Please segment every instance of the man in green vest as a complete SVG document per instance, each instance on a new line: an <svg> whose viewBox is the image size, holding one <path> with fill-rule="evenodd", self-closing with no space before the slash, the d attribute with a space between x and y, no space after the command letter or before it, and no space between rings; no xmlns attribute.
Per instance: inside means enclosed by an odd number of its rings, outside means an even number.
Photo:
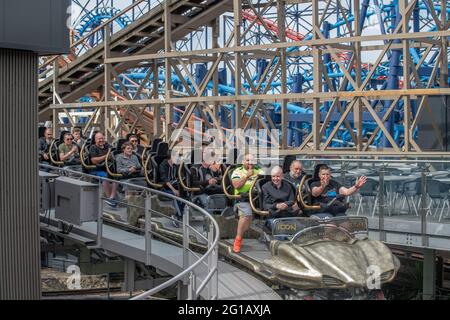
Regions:
<svg viewBox="0 0 450 320"><path fill-rule="evenodd" d="M252 155L250 154L246 154L242 165L234 170L231 177L231 181L236 195L248 194L248 193L253 182L257 176L265 172L257 166ZM249 228L252 221L252 211L247 197L243 197L236 205L239 214L239 218L236 237L234 242L233 251L238 254L241 250L242 238L244 234Z"/></svg>

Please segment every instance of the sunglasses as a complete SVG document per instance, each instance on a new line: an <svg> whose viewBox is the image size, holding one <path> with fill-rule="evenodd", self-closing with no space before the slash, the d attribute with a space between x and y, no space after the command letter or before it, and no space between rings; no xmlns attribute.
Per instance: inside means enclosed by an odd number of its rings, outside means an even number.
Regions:
<svg viewBox="0 0 450 320"><path fill-rule="evenodd" d="M138 142L138 140L131 140L129 141L133 143L134 142Z"/></svg>
<svg viewBox="0 0 450 320"><path fill-rule="evenodd" d="M67 138L64 140L73 140L73 138Z"/></svg>

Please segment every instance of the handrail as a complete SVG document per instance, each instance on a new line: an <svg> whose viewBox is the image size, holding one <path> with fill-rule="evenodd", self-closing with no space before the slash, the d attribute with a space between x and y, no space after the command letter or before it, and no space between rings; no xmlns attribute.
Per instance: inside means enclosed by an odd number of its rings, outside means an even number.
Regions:
<svg viewBox="0 0 450 320"><path fill-rule="evenodd" d="M233 169L235 169L237 168L232 166L234 165L229 165L231 166L228 166L223 175L222 182L222 186L224 193L225 194L227 198L232 199L241 199L241 195L233 195L228 192L225 180L227 179L229 170L233 167ZM231 179L230 182L231 184Z"/></svg>
<svg viewBox="0 0 450 320"><path fill-rule="evenodd" d="M85 150L87 146L87 139L83 144L80 151L80 161L83 167L88 170L91 170L96 168L96 165L88 164L85 161Z"/></svg>
<svg viewBox="0 0 450 320"><path fill-rule="evenodd" d="M163 188L163 184L154 183L156 182L150 180L149 175L148 164L150 160L151 162L151 157L147 157L147 159L145 163L143 164L144 172L144 176L148 184L154 188L162 189ZM156 173L153 173L154 177ZM153 167L152 169L154 169Z"/></svg>
<svg viewBox="0 0 450 320"><path fill-rule="evenodd" d="M443 160L445 159L439 160L429 160L417 159L413 160L407 159L371 159L347 158L309 158L311 159L304 158L300 158L297 160L310 161L316 161L339 162L358 162L381 163L450 163L450 160ZM397 155L399 156L390 156L393 157L402 157L402 155ZM387 156L382 156L385 157Z"/></svg>
<svg viewBox="0 0 450 320"><path fill-rule="evenodd" d="M111 156L114 157L112 154L112 148L109 148L105 159L105 168L107 172L110 176L118 178L122 178L124 177L123 174L117 173L112 172L109 166L110 165L109 161L109 157ZM115 159L112 159L112 161L115 161Z"/></svg>
<svg viewBox="0 0 450 320"><path fill-rule="evenodd" d="M302 193L303 187L306 182L307 178L307 175L304 175L297 189L297 201L302 207L302 209L307 210L317 210L321 209L320 205L310 205L306 204L303 198Z"/></svg>
<svg viewBox="0 0 450 320"><path fill-rule="evenodd" d="M100 177L65 168L56 167L40 163L39 164L40 167L48 169L76 174L81 177L85 177L95 179L99 181L107 181L121 184L132 188L144 190L151 194L160 195L185 204L206 216L213 227L209 230L213 233L213 237L208 246L208 250L194 263L180 273L169 280L154 288L132 298L131 300L138 300L147 298L163 289L168 287L183 279L190 273L195 273L194 271L199 265L204 264L208 266L208 271L199 288L203 288L211 281L217 282L213 286L217 291L218 283L218 279L211 280L213 275L217 272L218 253L219 231L219 227L212 215L202 208L195 204L188 201L188 200L157 190L127 182L119 181L112 179ZM212 292L211 297L217 297L217 292ZM201 290L195 292L195 299L200 293ZM99 230L101 233L101 226L102 222L99 222ZM145 237L151 236L151 233L146 233ZM183 234L185 229L183 224Z"/></svg>
<svg viewBox="0 0 450 320"><path fill-rule="evenodd" d="M251 208L254 213L264 217L268 216L271 213L267 210L261 210L257 209L254 203L253 192L254 192L254 188L256 184L259 179L257 177L252 183L249 192L249 201Z"/></svg>
<svg viewBox="0 0 450 320"><path fill-rule="evenodd" d="M56 147L56 143L57 139L53 139L50 145L49 149L49 153L48 153L51 163L52 163L56 165L63 165L64 163L63 161L59 161L53 158L52 151L52 150L54 146ZM55 149L58 151L56 151L57 153L59 152L58 148Z"/></svg>
<svg viewBox="0 0 450 320"><path fill-rule="evenodd" d="M201 191L201 189L197 187L193 188L189 187L183 182L182 175L182 170L184 170L184 162L181 162L179 166L178 173L177 177L178 175L179 182L182 188L188 192L197 192Z"/></svg>

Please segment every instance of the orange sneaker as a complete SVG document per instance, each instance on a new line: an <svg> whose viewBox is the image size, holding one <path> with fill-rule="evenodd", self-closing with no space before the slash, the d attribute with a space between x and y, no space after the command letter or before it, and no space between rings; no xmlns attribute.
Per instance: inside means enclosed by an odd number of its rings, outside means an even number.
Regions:
<svg viewBox="0 0 450 320"><path fill-rule="evenodd" d="M233 252L238 253L240 252L241 248L242 238L235 238L233 249Z"/></svg>

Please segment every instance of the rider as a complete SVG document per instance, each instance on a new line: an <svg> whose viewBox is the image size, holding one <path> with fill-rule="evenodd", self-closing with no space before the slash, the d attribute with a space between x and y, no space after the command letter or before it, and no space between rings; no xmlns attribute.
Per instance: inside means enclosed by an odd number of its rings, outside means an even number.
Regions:
<svg viewBox="0 0 450 320"><path fill-rule="evenodd" d="M290 171L284 174L284 179L288 181L293 184L295 188L297 188L305 174L303 171L303 166L300 160L294 160L290 165Z"/></svg>
<svg viewBox="0 0 450 320"><path fill-rule="evenodd" d="M272 229L273 220L277 218L290 217L294 216L298 214L299 208L295 200L295 190L290 182L287 181L282 178L283 174L282 168L279 166L275 166L271 171L271 180L262 186L263 200L263 205L264 209L269 211L270 213L269 219L267 219L267 224L270 229Z"/></svg>
<svg viewBox="0 0 450 320"><path fill-rule="evenodd" d="M367 179L364 175L357 179L354 186L347 188L343 186L337 181L331 177L331 170L327 165L323 164L317 167L315 171L317 175L314 181L310 184L313 205L319 204L324 208L324 212L319 213L314 215L320 218L324 218L332 216L345 216L345 212L348 207L338 200L339 196L350 196L356 192L366 183Z"/></svg>
<svg viewBox="0 0 450 320"><path fill-rule="evenodd" d="M241 195L242 198L235 204L239 214L239 219L237 229L237 234L234 243L233 250L236 254L240 252L242 242L242 238L245 232L249 229L252 219L252 210L249 202L248 201L248 196L244 198L244 194L248 194L249 191L254 180L260 174L264 174L264 170L255 165L254 157L250 154L245 154L242 166L238 167L232 172L231 179L233 187L235 190L235 195Z"/></svg>
<svg viewBox="0 0 450 320"><path fill-rule="evenodd" d="M127 178L132 178L141 176L141 165L138 158L133 152L133 145L129 142L123 143L121 148L123 153L117 155L116 160L117 172L123 175Z"/></svg>
<svg viewBox="0 0 450 320"><path fill-rule="evenodd" d="M105 137L102 132L97 132L94 136L94 144L91 145L89 149L89 154L90 160L92 164L96 165L96 169L90 172L95 176L107 178L108 176L105 166L105 160L108 153L109 147L108 143L106 142ZM115 199L117 193L118 183L114 182L110 184L107 180L103 180L102 183L105 194L107 198L105 201L109 206L114 207L118 206Z"/></svg>
<svg viewBox="0 0 450 320"><path fill-rule="evenodd" d="M143 146L139 144L139 139L138 135L134 134L130 134L128 138L128 142L130 142L132 147L132 152L138 156L139 157L141 157L144 150L144 148Z"/></svg>
<svg viewBox="0 0 450 320"><path fill-rule="evenodd" d="M193 179L192 183L193 187L202 188L201 192L207 194L212 194L223 193L221 185L222 175L221 168L214 162L212 158L208 157L207 154L208 150L204 151L202 160L201 165L191 166L191 172Z"/></svg>
<svg viewBox="0 0 450 320"><path fill-rule="evenodd" d="M181 190L179 184L177 180L177 175L178 167L176 163L176 157L172 152L159 166L159 173L161 181L163 185L163 191L167 193L172 194L178 197L182 197ZM178 201L174 201L174 206L176 210L176 215L171 218L181 221L184 210L185 203ZM178 226L177 223L174 223L175 226Z"/></svg>
<svg viewBox="0 0 450 320"><path fill-rule="evenodd" d="M65 140L58 147L59 156L60 160L64 162L65 165L79 165L80 163L79 148L77 144L73 142L73 135L68 132L66 134L65 132L63 139Z"/></svg>

